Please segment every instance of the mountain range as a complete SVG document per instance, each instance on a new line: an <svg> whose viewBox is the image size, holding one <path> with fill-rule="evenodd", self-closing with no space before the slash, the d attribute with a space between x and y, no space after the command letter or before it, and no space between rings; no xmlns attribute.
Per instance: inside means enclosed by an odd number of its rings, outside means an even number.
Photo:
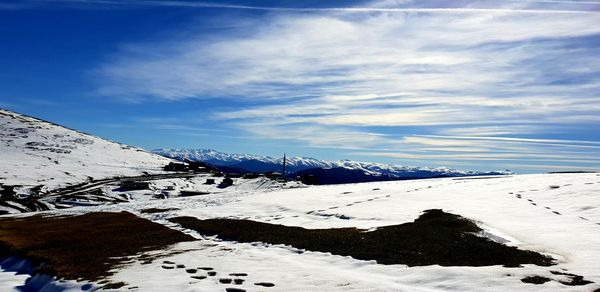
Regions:
<svg viewBox="0 0 600 292"><path fill-rule="evenodd" d="M509 170L489 172L459 170L443 167L434 168L426 167L415 167L401 166L389 164L346 160L331 161L327 160L321 160L309 157L286 157L286 172L292 177L300 175L314 175L321 178L320 183L326 183L322 180L327 177L326 181L330 183L343 183L373 181L446 177L493 175L502 175L513 174ZM261 173L282 170L283 158L249 154L229 154L210 149L156 149L151 152L167 157L183 161L200 161L229 170L236 170Z"/></svg>

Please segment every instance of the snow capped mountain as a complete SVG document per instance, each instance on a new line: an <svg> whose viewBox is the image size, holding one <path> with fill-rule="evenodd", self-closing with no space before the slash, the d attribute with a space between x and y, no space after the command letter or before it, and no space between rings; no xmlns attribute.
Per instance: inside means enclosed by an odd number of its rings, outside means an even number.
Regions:
<svg viewBox="0 0 600 292"><path fill-rule="evenodd" d="M456 170L444 167L437 168L400 166L382 163L362 162L347 160L332 161L320 160L308 157L286 157L286 164L287 170L291 173L315 168L324 169L328 169L341 168L349 170L360 170L364 174L370 176L387 176L393 178L422 178L447 176L501 175L511 174L511 171L488 172ZM152 152L163 156L180 160L203 161L218 166L226 166L240 168L250 171L258 172L275 171L280 171L283 158L274 158L269 156L265 156L246 154L229 154L210 149L157 149Z"/></svg>
<svg viewBox="0 0 600 292"><path fill-rule="evenodd" d="M141 149L109 141L73 130L48 122L6 110L0 109L0 185L15 186L25 191L33 187L39 187L47 189L53 189L96 179L118 176L128 176L141 175L145 173L161 173L162 167L172 160Z"/></svg>

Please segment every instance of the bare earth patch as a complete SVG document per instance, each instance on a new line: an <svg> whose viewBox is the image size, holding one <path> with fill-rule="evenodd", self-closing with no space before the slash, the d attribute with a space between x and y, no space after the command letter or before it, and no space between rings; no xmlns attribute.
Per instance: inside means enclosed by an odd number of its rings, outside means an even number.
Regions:
<svg viewBox="0 0 600 292"><path fill-rule="evenodd" d="M554 260L550 257L531 251L527 251L504 245L476 235L481 229L473 222L463 217L438 210L427 210L413 222L397 225L380 227L372 232L353 228L319 229L309 229L264 223L247 220L229 219L212 219L202 220L192 217L177 217L169 220L205 235L215 235L220 239L242 242L261 242L273 244L283 244L312 251L327 252L338 255L347 256L362 260L375 260L381 264L405 264L409 266L437 265L446 266L481 266L496 265L517 266L521 264L534 264L542 266L554 265Z"/></svg>
<svg viewBox="0 0 600 292"><path fill-rule="evenodd" d="M111 270L127 262L127 258L147 251L161 249L179 242L196 240L193 237L151 221L141 218L127 212L114 213L106 212L99 212L75 216L50 217L39 215L24 217L6 217L0 218L0 256L17 256L46 264L41 272L68 279L83 279L91 281L96 281L112 274Z"/></svg>

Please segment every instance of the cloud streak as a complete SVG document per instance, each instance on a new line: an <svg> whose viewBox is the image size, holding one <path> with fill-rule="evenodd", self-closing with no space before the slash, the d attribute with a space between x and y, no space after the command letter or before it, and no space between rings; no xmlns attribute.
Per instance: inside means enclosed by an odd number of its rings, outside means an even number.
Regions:
<svg viewBox="0 0 600 292"><path fill-rule="evenodd" d="M581 3L561 3L569 8L583 13L577 16L551 9L541 9L537 0L479 8L476 1L461 8L424 8L411 1L405 1L403 7L391 8L387 2L375 2L364 11L353 11L360 8L319 8L304 14L288 13L305 8L283 8L272 13L216 35L195 34L192 27L186 36L152 42L128 44L109 62L98 68L99 94L123 98L180 100L185 99L225 99L231 109L211 112L208 116L215 121L258 138L298 142L309 147L325 147L362 150L366 153L393 153L379 156L431 161L511 161L520 160L524 162L557 160L588 165L599 161L587 158L597 155L600 142L572 137L557 139L552 135L570 130L591 135L600 120L600 61L597 57L600 32L598 13ZM198 6L214 4L193 2Z"/></svg>
<svg viewBox="0 0 600 292"><path fill-rule="evenodd" d="M187 8L209 8L232 9L251 10L281 12L340 12L363 13L381 12L394 13L444 13L459 14L502 13L537 14L587 14L600 13L599 11L574 10L556 9L522 9L500 8L410 8L406 7L400 8L378 7L329 7L325 8L309 7L280 7L260 6L240 5L205 2L175 1L167 1L155 0L149 1L139 0L121 1L99 0L46 0L46 2L54 2L86 4L118 5L123 6L127 5L140 6L186 7ZM534 1L538 3L576 3L578 2L558 1ZM594 2L586 2L586 4L599 4Z"/></svg>

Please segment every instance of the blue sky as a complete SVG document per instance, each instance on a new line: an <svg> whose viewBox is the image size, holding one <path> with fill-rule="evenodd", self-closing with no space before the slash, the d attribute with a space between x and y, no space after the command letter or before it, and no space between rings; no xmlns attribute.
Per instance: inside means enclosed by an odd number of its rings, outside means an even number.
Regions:
<svg viewBox="0 0 600 292"><path fill-rule="evenodd" d="M146 148L214 148L220 151L278 156L282 153L326 159L351 159L417 166L445 166L463 169L497 170L508 169L523 173L562 170L600 170L600 2L559 0L521 1L237 1L114 1L110 0L34 1L0 1L0 107L36 116L109 139Z"/></svg>

